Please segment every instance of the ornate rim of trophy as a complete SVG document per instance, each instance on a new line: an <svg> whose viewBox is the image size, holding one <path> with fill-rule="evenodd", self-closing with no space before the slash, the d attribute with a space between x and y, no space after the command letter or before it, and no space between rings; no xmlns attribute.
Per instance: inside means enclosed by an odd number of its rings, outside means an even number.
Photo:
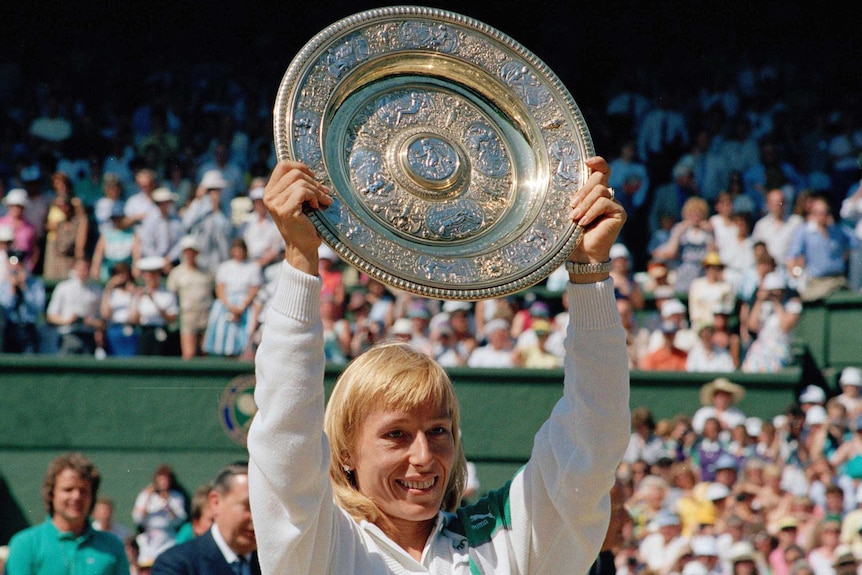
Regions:
<svg viewBox="0 0 862 575"><path fill-rule="evenodd" d="M409 6L398 6L364 11L336 22L315 35L290 63L279 88L274 109L274 135L278 158L303 161L333 192L334 203L326 209L307 212L325 243L351 265L394 288L437 299L475 300L499 297L528 288L546 278L565 261L578 244L584 231L567 217L570 197L590 173L583 160L593 154L592 141L580 110L562 82L539 58L508 36L475 19L439 9Z"/></svg>

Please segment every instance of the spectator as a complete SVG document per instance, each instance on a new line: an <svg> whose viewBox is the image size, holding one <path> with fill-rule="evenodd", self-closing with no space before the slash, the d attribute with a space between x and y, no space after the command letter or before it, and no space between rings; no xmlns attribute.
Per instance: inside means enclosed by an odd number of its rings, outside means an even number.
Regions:
<svg viewBox="0 0 862 575"><path fill-rule="evenodd" d="M714 373L734 371L735 367L729 351L717 345L714 340L715 329L713 323L703 323L697 329L699 340L688 353L686 360L686 372L710 372Z"/></svg>
<svg viewBox="0 0 862 575"><path fill-rule="evenodd" d="M253 203L253 211L242 232L242 236L249 248L249 257L257 263L262 270L272 263L276 261L279 256L283 254L284 247L282 238L263 203L263 185L250 189L249 196Z"/></svg>
<svg viewBox="0 0 862 575"><path fill-rule="evenodd" d="M508 321L501 318L497 318L487 323L485 328L487 343L474 349L469 356L467 363L468 367L497 368L513 367L512 355L513 343L509 333L510 325Z"/></svg>
<svg viewBox="0 0 862 575"><path fill-rule="evenodd" d="M46 226L47 234L45 248L43 278L50 281L59 281L67 278L76 260L86 257L85 251L88 239L88 219L84 207L79 198L66 195L57 195L53 203Z"/></svg>
<svg viewBox="0 0 862 575"><path fill-rule="evenodd" d="M104 340L106 353L111 356L126 357L134 356L137 352L139 336L134 324L131 320L132 307L137 289L133 280L130 266L124 262L119 262L112 269L112 273L106 284L102 294L100 309L101 317L106 323Z"/></svg>
<svg viewBox="0 0 862 575"><path fill-rule="evenodd" d="M214 521L215 511L213 503L210 500L210 493L213 488L213 484L209 482L196 489L193 495L191 502L189 516L189 520L181 526L177 534L175 541L177 545L191 540L204 534L209 531Z"/></svg>
<svg viewBox="0 0 862 575"><path fill-rule="evenodd" d="M835 223L833 217L828 199L824 196L817 196L812 198L807 223L796 230L787 253L787 267L794 279L801 284L799 290L803 302L821 299L838 290L845 289L847 285L846 266L851 248L855 245L855 239L846 232L843 227Z"/></svg>
<svg viewBox="0 0 862 575"><path fill-rule="evenodd" d="M641 358L646 355L649 343L650 334L648 329L639 325L632 306L628 299L622 298L617 298L617 308L620 314L623 327L626 333L626 341L630 368L637 368Z"/></svg>
<svg viewBox="0 0 862 575"><path fill-rule="evenodd" d="M4 279L0 279L0 325L3 329L0 345L3 353L34 354L40 352L40 326L42 313L45 308L46 298L45 286L41 279L30 274L25 265L23 252L12 251L8 253L7 268Z"/></svg>
<svg viewBox="0 0 862 575"><path fill-rule="evenodd" d="M785 282L775 271L764 277L748 318L747 327L749 332L758 334L746 353L741 367L742 371L750 373L773 373L791 364L794 359L791 346L792 333L799 320L802 309L802 305L798 298L788 294Z"/></svg>
<svg viewBox="0 0 862 575"><path fill-rule="evenodd" d="M668 215L678 222L680 216L685 219L683 212L684 205L690 199L697 197L697 187L694 178L693 163L690 158L684 158L679 160L673 168L673 181L657 188L651 204L649 220L650 231L653 232L661 228L661 216ZM708 205L703 211L703 221L707 218L709 210ZM705 204L705 200L699 199Z"/></svg>
<svg viewBox="0 0 862 575"><path fill-rule="evenodd" d="M119 540L124 541L133 534L131 530L124 525L115 521L114 513L115 509L114 501L108 497L99 497L96 501L91 515L93 529L114 534Z"/></svg>
<svg viewBox="0 0 862 575"><path fill-rule="evenodd" d="M677 324L667 319L661 326L660 331L663 336L663 342L660 347L647 353L640 361L638 367L643 370L674 371L685 371L687 356L687 352L682 350L676 345L675 340L679 328Z"/></svg>
<svg viewBox="0 0 862 575"><path fill-rule="evenodd" d="M156 257L164 258L168 264L172 264L180 259L181 249L180 242L184 234L183 223L174 211L175 194L165 187L159 187L152 192L150 197L157 210L149 213L137 228L135 232L139 241L141 257L149 258Z"/></svg>
<svg viewBox="0 0 862 575"><path fill-rule="evenodd" d="M693 280L702 274L702 262L708 253L716 250L712 228L707 219L708 213L708 206L705 201L700 198L689 198L682 207L682 221L674 225L668 242L653 253L654 257L676 262L676 278L675 287L677 291L684 292L688 291Z"/></svg>
<svg viewBox="0 0 862 575"><path fill-rule="evenodd" d="M100 313L101 289L90 283L90 265L87 259L79 259L74 262L72 277L57 284L52 294L46 313L47 322L55 326L60 337L59 354L82 354L91 355L96 352L97 335L100 341L103 324Z"/></svg>
<svg viewBox="0 0 862 575"><path fill-rule="evenodd" d="M187 519L186 498L178 483L172 468L166 464L161 464L154 470L153 479L137 496L132 513L132 517L140 532L136 539L139 547L140 561L155 560L162 552L174 545L177 532Z"/></svg>
<svg viewBox="0 0 862 575"><path fill-rule="evenodd" d="M849 287L854 291L859 291L862 286L862 181L858 181L852 186L841 204L839 214L842 222L853 228L856 241L854 246L851 250L849 265Z"/></svg>
<svg viewBox="0 0 862 575"><path fill-rule="evenodd" d="M103 195L94 203L93 213L97 229L99 236L105 235L113 226L113 218L115 213L125 216L122 184L118 176L112 173L104 173L102 185Z"/></svg>
<svg viewBox="0 0 862 575"><path fill-rule="evenodd" d="M640 286L634 279L632 269L632 257L627 247L621 243L617 243L612 247L610 256L612 268L610 273L614 286L615 294L619 297L627 298L631 303L635 310L641 310L644 306L644 297Z"/></svg>
<svg viewBox="0 0 862 575"><path fill-rule="evenodd" d="M666 455L664 440L655 434L655 422L651 411L643 406L632 409L631 416L631 434L627 449L622 460L627 463L633 463L638 460L642 460L651 465L655 464L660 458Z"/></svg>
<svg viewBox="0 0 862 575"><path fill-rule="evenodd" d="M836 396L837 401L844 405L848 417L852 419L862 412L862 397L860 397L860 387L862 387L862 370L857 367L847 367L842 370L839 378L840 394Z"/></svg>
<svg viewBox="0 0 862 575"><path fill-rule="evenodd" d="M702 261L702 266L705 272L703 276L694 279L691 283L688 293L688 304L689 320L692 326L701 326L705 324L712 324L714 320L713 310L722 307L733 308L735 304L735 291L732 285L723 278L725 266L717 252L708 252Z"/></svg>
<svg viewBox="0 0 862 575"><path fill-rule="evenodd" d="M32 271L39 258L39 252L37 230L25 217L25 210L30 203L26 193L23 189L17 188L9 191L2 201L7 208L7 214L0 217L0 226L10 231L13 238L11 248L24 254L25 265Z"/></svg>
<svg viewBox="0 0 862 575"><path fill-rule="evenodd" d="M233 236L233 227L230 221L222 210L220 202L222 190L228 185L220 173L216 171L208 171L204 175L197 189L195 198L189 206L183 218L183 223L187 233L194 236L199 249L197 261L200 268L207 273L215 274L219 265L230 257L230 243Z"/></svg>
<svg viewBox="0 0 862 575"><path fill-rule="evenodd" d="M513 349L512 362L513 365L528 368L549 369L562 367L562 363L558 357L547 349L547 342L551 332L551 325L549 321L545 319L535 319L532 323L530 328L534 333L536 338L535 343L529 344L518 345Z"/></svg>
<svg viewBox="0 0 862 575"><path fill-rule="evenodd" d="M135 183L138 189L137 192L127 199L124 204L124 209L128 224L134 227L141 223L150 215L157 216L158 212L158 208L152 200L152 194L158 185L158 175L154 170L147 168L139 169L135 174Z"/></svg>
<svg viewBox="0 0 862 575"><path fill-rule="evenodd" d="M13 536L9 545L9 555L5 568L6 575L27 575L35 572L32 566L38 565L46 572L65 573L69 564L86 565L88 575L128 575L130 566L122 543L114 534L94 530L89 520L89 516L93 509L101 481L101 475L93 463L81 454L69 453L53 459L49 465L42 486L42 497L48 516L44 522L24 530Z"/></svg>
<svg viewBox="0 0 862 575"><path fill-rule="evenodd" d="M165 288L162 284L163 271L169 263L162 257L157 256L139 259L137 266L142 275L143 285L136 290L132 302L129 315L129 322L138 325L139 336L136 356L163 356L176 355L175 342L171 337L170 331L179 311L176 295Z"/></svg>
<svg viewBox="0 0 862 575"><path fill-rule="evenodd" d="M141 256L141 248L138 236L126 223L122 203L113 203L109 226L102 229L94 249L91 268L91 276L96 280L107 282L111 276L111 271L118 263L123 263L135 270L135 264Z"/></svg>
<svg viewBox="0 0 862 575"><path fill-rule="evenodd" d="M262 272L257 263L248 259L248 253L244 240L237 238L232 241L230 251L232 258L219 265L216 275L215 286L216 299L212 307L204 339L203 348L206 353L211 355L238 356L243 353L249 342L248 326L251 314L251 307L262 284Z"/></svg>
<svg viewBox="0 0 862 575"><path fill-rule="evenodd" d="M736 405L745 397L745 389L740 385L732 382L724 377L720 377L702 386L699 395L701 406L695 413L692 419L692 427L696 433L702 434L706 420L710 418L716 418L720 424L720 430L728 432L739 424L744 424L746 419L744 414Z"/></svg>
<svg viewBox="0 0 862 575"><path fill-rule="evenodd" d="M216 477L209 492L209 504L213 510L214 519L211 528L200 535L159 555L153 567L152 575L191 575L209 573L235 573L245 575L260 575L260 567L257 554L257 547L249 500L248 467L245 463L237 463L224 467Z"/></svg>
<svg viewBox="0 0 862 575"><path fill-rule="evenodd" d="M181 263L169 272L166 282L166 288L176 295L179 307L180 348L183 359L190 359L201 355L204 336L208 322L209 314L213 304L213 296L214 284L211 276L198 268L196 261L199 250L194 236L187 235L179 242L182 249Z"/></svg>
<svg viewBox="0 0 862 575"><path fill-rule="evenodd" d="M804 224L803 218L797 214L791 213L788 202L782 190L775 187L766 193L766 206L767 214L756 221L752 234L752 240L764 242L770 255L783 266L786 260L789 247L797 229Z"/></svg>

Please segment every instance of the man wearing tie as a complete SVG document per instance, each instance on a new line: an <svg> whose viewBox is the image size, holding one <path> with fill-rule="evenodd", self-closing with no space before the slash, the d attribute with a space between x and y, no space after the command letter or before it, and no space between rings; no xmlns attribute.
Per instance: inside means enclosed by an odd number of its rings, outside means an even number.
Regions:
<svg viewBox="0 0 862 575"><path fill-rule="evenodd" d="M215 520L210 530L195 539L168 549L157 558L151 571L151 575L260 575L260 570L256 550L256 542L249 503L247 463L236 463L227 466L220 471L208 496L215 513Z"/></svg>

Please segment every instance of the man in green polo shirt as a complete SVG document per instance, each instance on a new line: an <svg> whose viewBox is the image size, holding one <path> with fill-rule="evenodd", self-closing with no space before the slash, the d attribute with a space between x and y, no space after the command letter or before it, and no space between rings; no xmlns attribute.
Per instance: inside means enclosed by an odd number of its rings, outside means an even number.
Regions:
<svg viewBox="0 0 862 575"><path fill-rule="evenodd" d="M9 555L5 575L64 575L72 573L76 575L129 575L129 565L122 542L112 534L93 529L90 523L89 516L93 508L101 478L98 469L83 454L71 453L56 458L49 464L41 491L49 517L42 523L24 530L14 536L10 542Z"/></svg>

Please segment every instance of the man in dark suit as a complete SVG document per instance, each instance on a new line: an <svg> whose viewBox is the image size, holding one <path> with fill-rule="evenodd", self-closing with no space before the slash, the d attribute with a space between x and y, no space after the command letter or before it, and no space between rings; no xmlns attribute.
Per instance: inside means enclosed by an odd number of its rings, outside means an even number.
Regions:
<svg viewBox="0 0 862 575"><path fill-rule="evenodd" d="M215 520L210 530L195 539L171 548L159 555L152 568L151 575L260 575L260 570L256 550L256 542L249 503L247 463L229 465L220 471L215 480L209 498L215 514Z"/></svg>

